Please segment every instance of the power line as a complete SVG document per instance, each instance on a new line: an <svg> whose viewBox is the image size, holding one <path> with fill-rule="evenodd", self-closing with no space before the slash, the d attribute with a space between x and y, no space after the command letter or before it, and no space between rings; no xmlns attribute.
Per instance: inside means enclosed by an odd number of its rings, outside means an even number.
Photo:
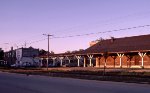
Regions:
<svg viewBox="0 0 150 93"><path fill-rule="evenodd" d="M118 29L114 30L110 30L101 32L91 33L82 34L72 35L59 37L54 37L51 39L56 38L63 38L74 37L87 36L97 34L105 33L116 32L121 31L134 29L139 28L149 27L150 25L141 25L143 26L138 26L126 28Z"/></svg>
<svg viewBox="0 0 150 93"><path fill-rule="evenodd" d="M48 38L43 38L45 39L41 39L36 41L34 41L26 44L31 44L40 42L46 40Z"/></svg>
<svg viewBox="0 0 150 93"><path fill-rule="evenodd" d="M26 45L30 45L36 43L43 41L44 41L48 38L44 38L44 39L37 40L29 43L26 42ZM21 47L25 45L22 44L20 45L16 46L18 47Z"/></svg>
<svg viewBox="0 0 150 93"><path fill-rule="evenodd" d="M143 12L138 12L130 14L124 16L120 16L115 18L110 18L106 20L96 21L98 22L92 22L93 25L99 24L103 24L106 25L111 24L108 22L112 22L115 21L116 23L116 20L127 19L125 18L136 17L150 14L150 11L145 11ZM83 35L85 34L74 35L66 36L58 37L54 37L51 39L56 38L62 38L75 37L76 35L76 37L89 35L96 34L94 33L89 33L87 34ZM75 29L73 28L85 26L87 25L88 27L88 24L91 24L91 22L85 25L74 26L66 29L64 29L64 31L67 30L67 31L70 30ZM42 39L40 40L39 40L28 43L26 44L31 44L41 42L39 41L43 41L46 39ZM36 36L32 36L32 38L34 37ZM24 45L20 45L18 46L22 46ZM100 33L104 33L103 32L100 32ZM20 40L23 41L23 40L24 39ZM105 33L106 33L108 32L104 32ZM18 42L20 42L19 40Z"/></svg>
<svg viewBox="0 0 150 93"><path fill-rule="evenodd" d="M101 34L113 32L116 32L128 30L140 28L150 27L150 25L139 25L141 26L137 26L125 28L118 29L105 31L101 32L90 33L80 34L72 35L64 36L60 37L54 36L51 38L49 39L55 39L68 38L77 37L88 36L97 34ZM25 43L30 45L36 43L47 40L49 38L46 38L38 40L28 43ZM22 46L24 45L19 45Z"/></svg>

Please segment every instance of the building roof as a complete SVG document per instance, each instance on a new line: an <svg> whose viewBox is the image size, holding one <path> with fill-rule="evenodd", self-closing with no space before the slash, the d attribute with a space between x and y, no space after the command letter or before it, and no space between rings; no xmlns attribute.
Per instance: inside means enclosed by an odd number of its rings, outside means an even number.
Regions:
<svg viewBox="0 0 150 93"><path fill-rule="evenodd" d="M142 35L140 36L125 37L123 38L115 38L104 40L101 41L85 50L83 53L102 53L107 52L112 53L121 52L119 53L123 52L122 53L130 52L145 51L150 51L150 35Z"/></svg>
<svg viewBox="0 0 150 93"><path fill-rule="evenodd" d="M110 53L124 53L139 52L150 52L150 34L148 35L133 36L131 37L117 38L113 38L99 41L99 42L94 45L90 47L85 50L81 51L77 51L73 53L66 53L54 54L50 54L50 56L69 56L80 55L95 54L102 54L107 52ZM46 55L42 57L47 57Z"/></svg>

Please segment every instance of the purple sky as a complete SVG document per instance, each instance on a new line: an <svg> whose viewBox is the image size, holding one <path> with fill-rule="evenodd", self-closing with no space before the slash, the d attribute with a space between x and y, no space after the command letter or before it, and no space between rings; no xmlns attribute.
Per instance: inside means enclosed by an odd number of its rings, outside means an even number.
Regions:
<svg viewBox="0 0 150 93"><path fill-rule="evenodd" d="M0 47L8 51L12 45L15 49L17 46L21 47L27 41L27 47L32 46L36 48L45 49L47 50L47 40L41 41L36 43L28 44L28 43L40 40L46 38L46 37L41 34L52 34L57 37L58 36L63 36L80 34L101 32L105 31L118 29L137 26L144 25L150 25L150 0L0 0ZM144 27L146 28L141 28L123 31L118 32L114 32L102 34L98 34L87 36L69 38L53 39L50 40L50 49L56 53L64 52L69 50L72 51L72 50L85 49L89 47L89 42L97 39L101 37L107 39L111 37L111 36L116 37L121 37L132 36L137 35L150 34L150 27Z"/></svg>

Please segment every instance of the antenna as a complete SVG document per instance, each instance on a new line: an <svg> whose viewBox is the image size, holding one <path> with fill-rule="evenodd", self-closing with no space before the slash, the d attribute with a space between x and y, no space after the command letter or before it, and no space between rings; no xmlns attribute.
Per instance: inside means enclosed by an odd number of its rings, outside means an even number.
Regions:
<svg viewBox="0 0 150 93"><path fill-rule="evenodd" d="M24 45L25 49L27 45L26 40Z"/></svg>

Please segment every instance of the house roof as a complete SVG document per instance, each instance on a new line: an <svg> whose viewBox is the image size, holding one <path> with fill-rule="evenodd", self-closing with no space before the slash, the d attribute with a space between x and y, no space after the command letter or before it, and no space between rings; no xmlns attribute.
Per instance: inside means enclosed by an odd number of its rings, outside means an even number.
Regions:
<svg viewBox="0 0 150 93"><path fill-rule="evenodd" d="M92 46L86 49L83 53L102 53L107 52L112 53L121 52L119 53L124 52L122 53L126 52L130 52L145 51L150 51L150 35L142 35L140 36L125 37L123 38L115 38L104 40L103 40Z"/></svg>

